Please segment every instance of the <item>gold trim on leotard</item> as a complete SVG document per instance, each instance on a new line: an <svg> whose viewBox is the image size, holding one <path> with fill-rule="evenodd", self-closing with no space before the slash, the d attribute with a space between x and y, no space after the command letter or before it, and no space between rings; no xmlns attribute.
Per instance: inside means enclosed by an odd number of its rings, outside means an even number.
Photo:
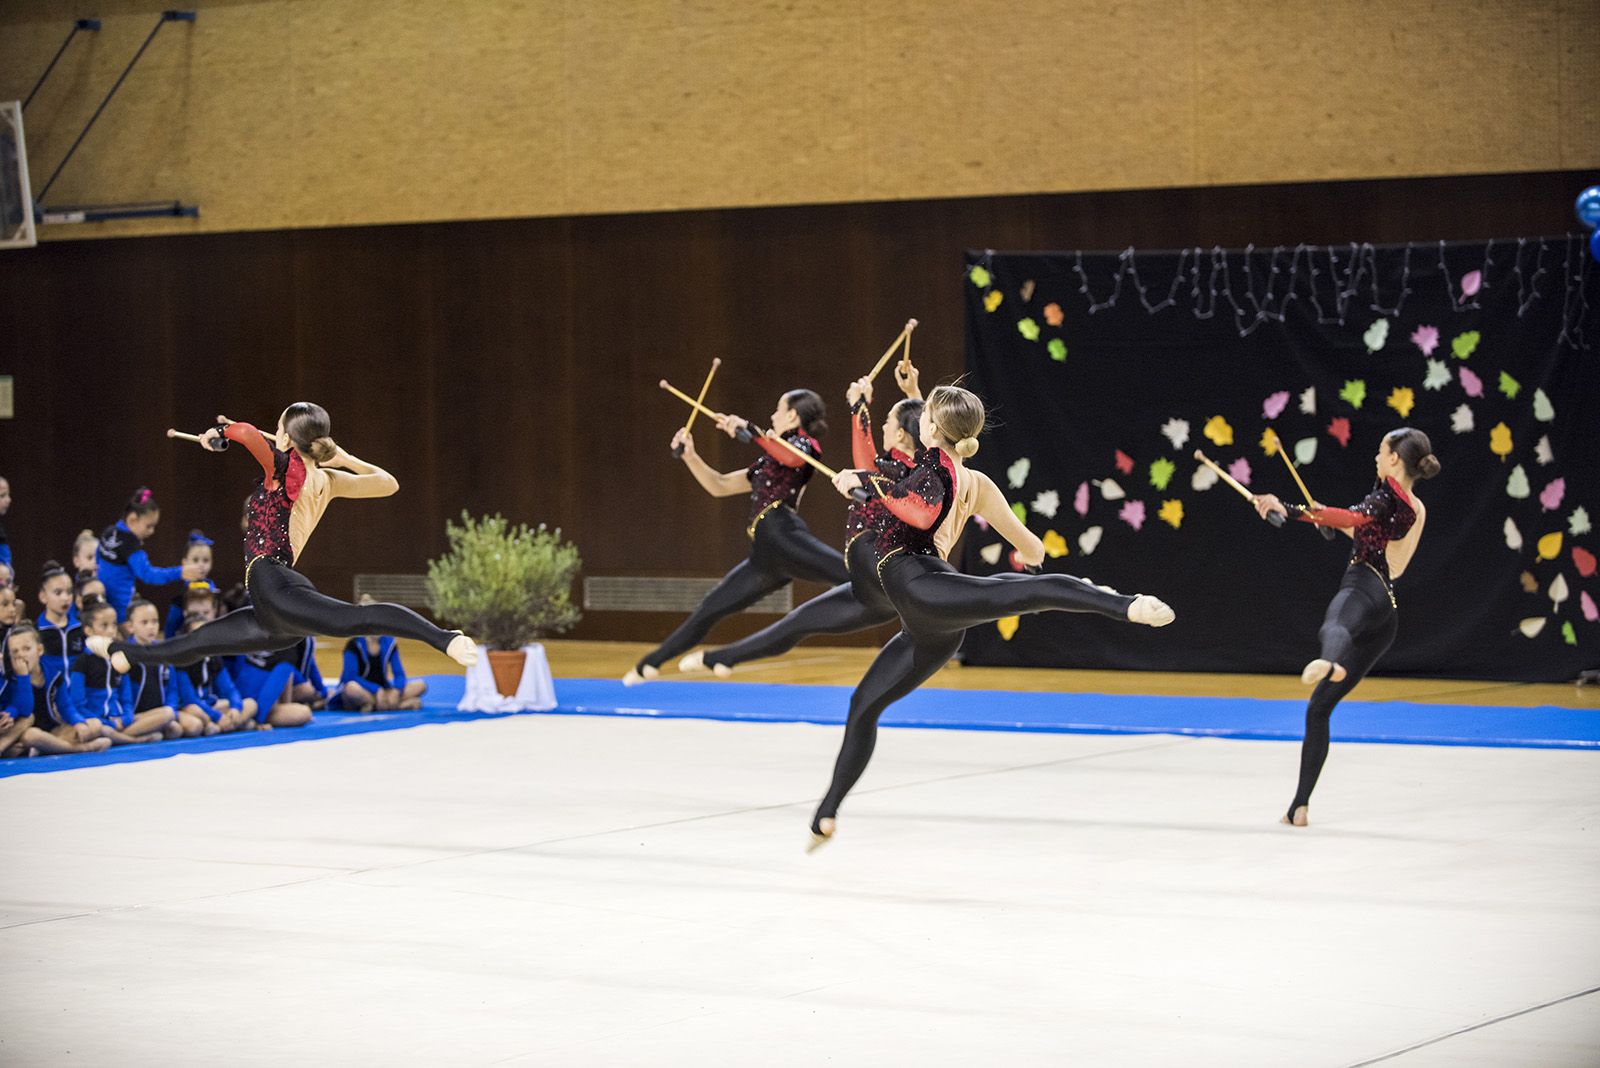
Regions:
<svg viewBox="0 0 1600 1068"><path fill-rule="evenodd" d="M747 537L753 542L757 525L775 509L782 506L786 503L780 499L769 503L752 519L747 528Z"/></svg>

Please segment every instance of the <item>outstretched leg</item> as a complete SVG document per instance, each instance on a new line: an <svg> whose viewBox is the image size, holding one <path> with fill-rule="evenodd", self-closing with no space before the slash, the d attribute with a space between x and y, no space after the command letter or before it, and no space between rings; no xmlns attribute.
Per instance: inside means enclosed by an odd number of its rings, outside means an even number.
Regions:
<svg viewBox="0 0 1600 1068"><path fill-rule="evenodd" d="M956 630L915 641L902 630L884 647L852 695L845 732L829 789L812 820L813 847L833 834L833 823L842 800L863 774L874 751L879 718L885 709L914 690L947 663L959 648L964 633Z"/></svg>
<svg viewBox="0 0 1600 1068"><path fill-rule="evenodd" d="M301 581L284 583L282 588L273 590L269 600L264 594L261 599L264 612L270 604L270 614L274 622L299 635L319 634L344 638L368 635L380 635L418 640L452 656L450 647L461 633L439 628L409 608L392 603L352 604L323 594L297 573L291 573Z"/></svg>
<svg viewBox="0 0 1600 1068"><path fill-rule="evenodd" d="M858 600L851 584L846 582L800 605L779 621L748 637L724 647L704 654L702 662L705 668L728 668L744 662L778 656L788 651L804 638L818 634L839 634L850 633L888 622L897 617L893 607L887 603L869 606Z"/></svg>
<svg viewBox="0 0 1600 1068"><path fill-rule="evenodd" d="M940 569L926 571L907 582L895 597L909 617L937 619L942 627L966 629L1010 616L1049 611L1093 613L1124 621L1134 621L1159 626L1172 621L1172 611L1154 598L1128 596L1108 591L1078 577L1058 574L981 577Z"/></svg>
<svg viewBox="0 0 1600 1068"><path fill-rule="evenodd" d="M740 611L790 582L788 577L763 570L747 559L739 563L711 589L689 617L672 632L664 642L640 660L635 670L641 676L646 675L646 669L658 669L661 664L682 654L701 642L715 624L724 618Z"/></svg>
<svg viewBox="0 0 1600 1068"><path fill-rule="evenodd" d="M274 651L294 645L305 633L284 633L268 629L253 608L245 607L167 641L147 645L91 638L85 644L98 655L109 656L118 670L127 671L126 665L160 663L178 667L191 665L207 657L240 655L253 652Z"/></svg>

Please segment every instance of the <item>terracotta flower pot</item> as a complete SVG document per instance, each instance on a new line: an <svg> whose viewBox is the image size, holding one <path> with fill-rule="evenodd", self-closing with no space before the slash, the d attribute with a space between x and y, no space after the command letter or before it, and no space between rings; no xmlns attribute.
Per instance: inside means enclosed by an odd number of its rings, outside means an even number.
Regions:
<svg viewBox="0 0 1600 1068"><path fill-rule="evenodd" d="M488 659L498 693L504 697L515 697L523 673L526 655L521 649L511 651L488 651Z"/></svg>

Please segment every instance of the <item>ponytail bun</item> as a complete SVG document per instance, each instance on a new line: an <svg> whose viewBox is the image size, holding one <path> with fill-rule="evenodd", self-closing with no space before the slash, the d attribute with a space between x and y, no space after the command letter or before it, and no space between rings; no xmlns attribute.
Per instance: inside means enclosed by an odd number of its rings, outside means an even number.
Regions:
<svg viewBox="0 0 1600 1068"><path fill-rule="evenodd" d="M978 438L973 437L965 437L954 443L953 448L957 455L964 459L975 455L979 448Z"/></svg>
<svg viewBox="0 0 1600 1068"><path fill-rule="evenodd" d="M1417 477L1421 479L1430 479L1438 475L1441 469L1440 461L1430 452L1417 462Z"/></svg>
<svg viewBox="0 0 1600 1068"><path fill-rule="evenodd" d="M311 441L305 450L307 456L318 464L328 463L334 459L338 452L338 448L332 437L322 436Z"/></svg>

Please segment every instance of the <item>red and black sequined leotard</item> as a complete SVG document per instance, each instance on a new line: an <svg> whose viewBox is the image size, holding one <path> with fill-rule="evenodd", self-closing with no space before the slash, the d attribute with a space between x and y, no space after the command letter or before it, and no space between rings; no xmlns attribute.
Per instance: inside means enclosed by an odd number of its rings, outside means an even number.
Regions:
<svg viewBox="0 0 1600 1068"><path fill-rule="evenodd" d="M284 453L272 447L255 427L244 423L231 423L223 430L227 439L244 444L263 467L263 475L258 479L246 505L246 528L244 536L244 553L247 564L263 557L289 567L295 562L289 529L290 514L306 477L304 462L296 451Z"/></svg>
<svg viewBox="0 0 1600 1068"><path fill-rule="evenodd" d="M1353 530L1354 546L1350 566L1364 564L1374 570L1392 592L1386 548L1389 543L1405 537L1418 518L1414 505L1402 487L1392 479L1378 481L1371 492L1360 502L1348 509L1325 507L1313 513L1300 505L1288 506L1287 511L1305 521L1319 525Z"/></svg>
<svg viewBox="0 0 1600 1068"><path fill-rule="evenodd" d="M859 400L852 411L852 461L866 485L874 478L886 479L889 484L897 483L906 478L913 469L915 459L897 450L887 449L877 452L872 433L869 407ZM845 550L847 554L851 543L864 533L873 532L875 537L885 524L897 521L881 498L875 494L865 502L852 500L847 511Z"/></svg>
<svg viewBox="0 0 1600 1068"><path fill-rule="evenodd" d="M876 566L880 572L885 561L898 554L939 556L934 535L954 504L956 483L955 464L940 448L926 448L917 454L913 468L903 479L893 482L881 476L869 476L867 482L889 514L888 519L875 529L871 540Z"/></svg>
<svg viewBox="0 0 1600 1068"><path fill-rule="evenodd" d="M814 471L809 464L789 449L765 437L757 436L753 440L765 453L746 469L751 487L748 533L753 540L756 526L766 515L779 506L797 508L801 494ZM797 428L782 435L783 439L814 458L821 458L821 445L802 430Z"/></svg>

